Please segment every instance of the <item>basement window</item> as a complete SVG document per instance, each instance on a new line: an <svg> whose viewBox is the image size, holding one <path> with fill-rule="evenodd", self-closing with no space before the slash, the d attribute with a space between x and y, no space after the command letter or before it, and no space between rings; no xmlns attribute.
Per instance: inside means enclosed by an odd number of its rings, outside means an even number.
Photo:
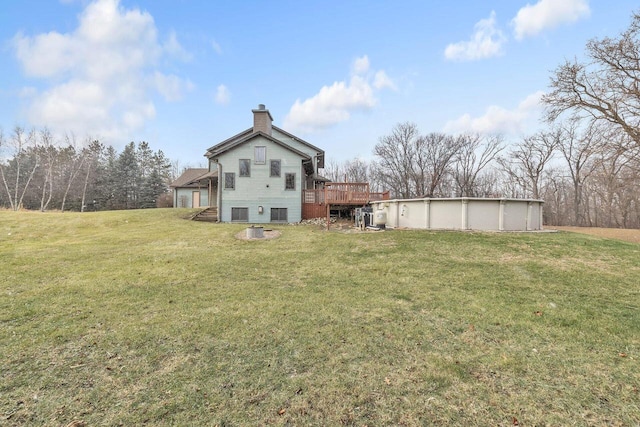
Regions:
<svg viewBox="0 0 640 427"><path fill-rule="evenodd" d="M288 222L287 217L287 208L271 208L271 219L270 217L271 222Z"/></svg>
<svg viewBox="0 0 640 427"><path fill-rule="evenodd" d="M248 222L248 208L246 207L232 207L231 210L231 221L234 222Z"/></svg>

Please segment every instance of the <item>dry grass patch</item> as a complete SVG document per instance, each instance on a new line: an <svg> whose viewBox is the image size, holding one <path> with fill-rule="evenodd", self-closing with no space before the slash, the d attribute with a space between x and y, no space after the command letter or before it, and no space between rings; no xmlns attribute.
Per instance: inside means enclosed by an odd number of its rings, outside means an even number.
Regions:
<svg viewBox="0 0 640 427"><path fill-rule="evenodd" d="M189 210L151 210L89 214L41 214L0 212L0 261L3 266L0 288L0 425L60 425L81 419L89 425L475 425L557 425L634 425L640 423L639 312L640 248L634 244L567 233L525 234L389 231L381 233L326 232L312 226L286 227L279 238L255 243L234 238L247 226L184 221Z"/></svg>
<svg viewBox="0 0 640 427"><path fill-rule="evenodd" d="M623 240L633 243L640 243L640 230L636 229L623 229L609 228L587 227L554 226L548 226L545 228L578 233L586 234L602 238Z"/></svg>

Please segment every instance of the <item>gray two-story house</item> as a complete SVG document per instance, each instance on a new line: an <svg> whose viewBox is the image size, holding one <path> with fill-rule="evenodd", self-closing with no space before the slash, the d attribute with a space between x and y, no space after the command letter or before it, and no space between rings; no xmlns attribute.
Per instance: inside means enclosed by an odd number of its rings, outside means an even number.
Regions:
<svg viewBox="0 0 640 427"><path fill-rule="evenodd" d="M253 111L253 127L242 132L209 148L205 154L210 166L205 170L188 170L171 185L174 190L174 207L193 207L208 206L217 208L217 220L223 222L245 222L258 223L281 222L298 222L302 219L303 191L320 188L326 180L317 173L324 165L325 151L273 125L271 113L262 104Z"/></svg>

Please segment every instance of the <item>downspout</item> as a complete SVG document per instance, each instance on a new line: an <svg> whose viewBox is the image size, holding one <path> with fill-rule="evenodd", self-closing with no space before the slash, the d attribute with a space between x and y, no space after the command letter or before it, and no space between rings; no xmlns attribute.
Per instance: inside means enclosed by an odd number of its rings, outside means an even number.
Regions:
<svg viewBox="0 0 640 427"><path fill-rule="evenodd" d="M221 219L222 211L222 190L223 186L222 167L221 163L217 162L216 160L217 166L218 177L217 196L217 221L222 223Z"/></svg>

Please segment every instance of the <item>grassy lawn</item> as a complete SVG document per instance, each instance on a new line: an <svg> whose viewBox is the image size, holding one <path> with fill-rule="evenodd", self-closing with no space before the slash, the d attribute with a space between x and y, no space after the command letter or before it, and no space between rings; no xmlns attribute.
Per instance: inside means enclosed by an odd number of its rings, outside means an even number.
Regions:
<svg viewBox="0 0 640 427"><path fill-rule="evenodd" d="M312 226L279 226L280 238L247 242L234 237L245 226L187 221L188 210L148 210L77 214L0 212L0 425L64 425L79 419L90 425L351 425L355 426L418 425L639 425L640 417L640 245L570 233L481 233L406 231L375 233L326 232Z"/></svg>

